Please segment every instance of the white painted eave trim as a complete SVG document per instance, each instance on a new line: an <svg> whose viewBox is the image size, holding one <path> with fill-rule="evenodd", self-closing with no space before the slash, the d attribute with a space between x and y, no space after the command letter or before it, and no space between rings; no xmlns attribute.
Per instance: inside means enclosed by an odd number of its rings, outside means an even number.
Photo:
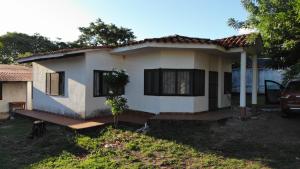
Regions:
<svg viewBox="0 0 300 169"><path fill-rule="evenodd" d="M228 49L228 50L220 46L213 44L189 44L171 43L161 43L151 42L147 42L145 43L128 46L120 47L116 48L111 51L112 54L120 54L124 52L146 48L168 48L187 49L212 49L227 53L240 52L244 51L244 49L242 48L234 48Z"/></svg>
<svg viewBox="0 0 300 169"><path fill-rule="evenodd" d="M40 55L38 55L31 57L18 59L17 61L18 63L31 62L36 60L53 59L62 57L68 55L80 53L84 53L94 51L103 50L105 49L85 49L81 50L73 51L62 53L53 54L43 55L38 56Z"/></svg>

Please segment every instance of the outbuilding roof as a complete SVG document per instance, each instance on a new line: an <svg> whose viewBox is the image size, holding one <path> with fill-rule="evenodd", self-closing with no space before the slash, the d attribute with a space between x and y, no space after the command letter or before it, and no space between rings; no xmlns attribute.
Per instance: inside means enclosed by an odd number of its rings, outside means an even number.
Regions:
<svg viewBox="0 0 300 169"><path fill-rule="evenodd" d="M0 81L32 81L32 68L24 66L18 65L14 65L0 64Z"/></svg>
<svg viewBox="0 0 300 169"><path fill-rule="evenodd" d="M115 46L101 46L91 47L79 48L63 49L55 51L50 52L40 53L34 54L28 57L19 59L18 62L21 63L29 62L54 58L62 57L77 53L84 52L88 50L105 49L114 49L122 47L131 46L137 45L145 43L158 43L191 44L209 44L216 45L222 47L227 50L227 49L243 47L247 47L253 45L247 41L247 38L249 34L233 36L230 37L219 39L212 40L210 39L192 37L177 35L168 36L157 38L149 38L138 41L134 41L126 43L126 44Z"/></svg>

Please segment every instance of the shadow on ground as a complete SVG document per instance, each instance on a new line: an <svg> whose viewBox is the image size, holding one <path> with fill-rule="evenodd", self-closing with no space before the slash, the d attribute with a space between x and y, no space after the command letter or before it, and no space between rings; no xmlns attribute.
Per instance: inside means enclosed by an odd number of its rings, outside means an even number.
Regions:
<svg viewBox="0 0 300 169"><path fill-rule="evenodd" d="M150 130L146 135L164 140L168 140L194 148L198 152L206 154L214 154L223 158L243 160L251 162L257 161L271 168L299 168L300 164L300 114L291 118L281 118L279 114L275 112L263 112L255 118L245 121L241 121L235 118L216 123L206 122L194 122L180 121L176 122L172 121L164 121L159 124L149 126ZM75 156L75 160L80 159L84 159L85 155L91 154L90 150L101 148L103 142L96 142L96 148L89 148L94 141L100 141L104 133L108 142L110 137L127 136L141 139L139 140L132 140L129 138L122 138L124 142L124 147L128 146L126 143L131 142L129 147L134 151L139 148L131 143L145 144L149 145L153 143L144 143L138 141L152 140L142 138L133 134L123 132L117 132L117 135L109 135L115 132L107 133L107 127L97 128L76 132L67 130L63 128L53 125L47 125L47 134L43 137L32 140L27 138L31 131L32 124L30 119L16 117L17 119L0 124L0 168L21 168L30 166L32 164L39 163L44 160L54 158L58 161L61 154L67 152ZM119 128L122 131L135 131L142 126L125 123L120 123ZM81 139L84 143L75 143L78 134L89 136ZM127 153L133 155L131 150L127 149L124 151L119 151L120 155ZM156 144L162 143L156 140ZM181 155L177 160L181 160ZM91 141L90 138L96 138ZM152 158L150 158L140 160L147 160ZM110 139L115 141L115 138ZM86 146L79 146L80 144Z"/></svg>
<svg viewBox="0 0 300 169"><path fill-rule="evenodd" d="M87 153L87 150L77 146L73 142L75 134L59 127L54 125L47 124L47 130L46 134L42 137L33 139L29 139L28 136L30 135L32 124L32 120L30 119L17 116L16 119L7 121L4 123L0 124L0 168L6 169L21 168L42 160L48 157L55 156L62 153L64 151L74 154L76 156L80 156Z"/></svg>
<svg viewBox="0 0 300 169"><path fill-rule="evenodd" d="M153 137L175 141L179 143L191 146L201 152L220 155L226 158L232 158L253 161L258 161L271 168L276 168L280 169L284 168L288 169L293 168L300 168L300 115L295 115L290 118L282 118L278 112L260 113L256 118L244 121L234 118L222 123L218 123L184 122L165 121L153 126L151 131L147 134Z"/></svg>

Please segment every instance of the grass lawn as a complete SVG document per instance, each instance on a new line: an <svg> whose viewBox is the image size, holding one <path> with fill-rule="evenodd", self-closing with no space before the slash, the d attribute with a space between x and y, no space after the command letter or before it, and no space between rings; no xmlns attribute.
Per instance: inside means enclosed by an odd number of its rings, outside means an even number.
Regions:
<svg viewBox="0 0 300 169"><path fill-rule="evenodd" d="M286 131L276 127L269 126L264 119L269 118L268 121L282 125L282 119L271 116L262 116L260 120L254 120L243 122L233 119L224 124L163 123L159 128L153 128L148 134L139 134L134 131L138 128L137 126L121 125L118 130L111 127L78 133L73 132L54 125L47 125L47 134L41 138L33 139L27 138L31 130L32 121L21 117L0 124L0 169L23 168L38 168L36 169L48 168L140 168L240 168L300 168L300 134L299 130L300 126L299 119L291 120L294 127L299 126L295 131ZM257 127L261 127L262 132L257 132ZM283 137L276 139L276 133ZM269 137L264 137L264 135L272 135ZM286 133L285 137L281 133ZM283 140L284 137L288 138Z"/></svg>

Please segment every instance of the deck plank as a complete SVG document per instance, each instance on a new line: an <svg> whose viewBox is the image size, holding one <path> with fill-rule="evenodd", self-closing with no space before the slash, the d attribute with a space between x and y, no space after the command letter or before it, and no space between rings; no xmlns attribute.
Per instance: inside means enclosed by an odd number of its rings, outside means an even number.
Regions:
<svg viewBox="0 0 300 169"><path fill-rule="evenodd" d="M113 118L111 115L93 118L88 120L82 120L53 113L46 112L33 110L16 110L15 112L18 114L29 117L37 119L56 124L63 126L65 126L76 130L89 128L106 125L107 124L112 124L113 122ZM140 113L126 112L128 113L124 113L119 116L119 121L121 122L125 122L137 124L141 125L148 121L153 115Z"/></svg>
<svg viewBox="0 0 300 169"><path fill-rule="evenodd" d="M64 116L52 113L49 113L40 111L22 110L16 110L15 113L25 116L41 120L59 125L68 127L72 129L81 129L95 127L99 126L104 125L104 123L92 121L87 121L76 119L69 117Z"/></svg>

